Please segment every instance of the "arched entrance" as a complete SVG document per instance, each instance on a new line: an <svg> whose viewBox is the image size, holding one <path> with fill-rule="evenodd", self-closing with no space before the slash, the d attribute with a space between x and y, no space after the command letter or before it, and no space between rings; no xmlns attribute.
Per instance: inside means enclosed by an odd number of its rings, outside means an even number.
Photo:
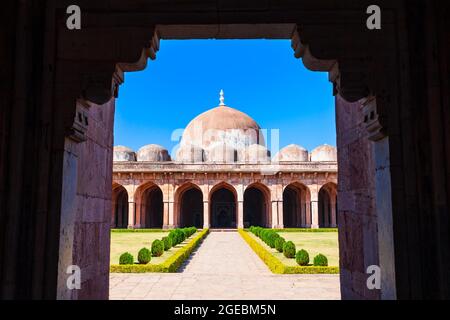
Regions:
<svg viewBox="0 0 450 320"><path fill-rule="evenodd" d="M244 219L244 227L255 226L259 226L266 227L270 225L269 205L268 202L270 198L270 194L268 190L262 186L256 185L252 185L247 188L244 193L244 202L243 206L244 212L243 211Z"/></svg>
<svg viewBox="0 0 450 320"><path fill-rule="evenodd" d="M143 200L141 203L142 208L141 211L142 214L141 219L141 227L148 228L162 228L163 224L163 196L162 192L160 188L155 186L144 191L143 196Z"/></svg>
<svg viewBox="0 0 450 320"><path fill-rule="evenodd" d="M163 228L163 194L160 188L156 184L151 183L151 184L142 185L137 189L135 194L136 204L136 216L135 227L140 228Z"/></svg>
<svg viewBox="0 0 450 320"><path fill-rule="evenodd" d="M318 198L319 220L319 228L328 228L337 227L337 186L333 183L326 183L319 191Z"/></svg>
<svg viewBox="0 0 450 320"><path fill-rule="evenodd" d="M236 228L237 224L236 211L236 195L232 187L224 184L213 189L210 200L210 205L211 227L214 228Z"/></svg>
<svg viewBox="0 0 450 320"><path fill-rule="evenodd" d="M114 228L128 228L128 195L127 190L122 186L117 184L113 186L112 199L112 208L113 208L112 212L111 227Z"/></svg>
<svg viewBox="0 0 450 320"><path fill-rule="evenodd" d="M180 217L180 227L189 227L194 226L198 228L203 228L203 195L201 190L196 187L192 186L183 191L180 196L180 211L179 215Z"/></svg>
<svg viewBox="0 0 450 320"><path fill-rule="evenodd" d="M310 227L311 223L310 204L310 195L309 191L305 185L298 183L293 183L287 186L286 186L283 192L283 224L285 228L289 228Z"/></svg>

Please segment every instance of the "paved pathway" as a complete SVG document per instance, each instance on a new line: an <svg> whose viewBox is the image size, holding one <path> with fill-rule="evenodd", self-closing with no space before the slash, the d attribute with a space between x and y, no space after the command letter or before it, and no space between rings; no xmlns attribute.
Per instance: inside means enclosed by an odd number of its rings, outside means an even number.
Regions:
<svg viewBox="0 0 450 320"><path fill-rule="evenodd" d="M340 299L338 275L273 275L268 268L244 241L237 232L211 232L197 250L192 254L190 259L178 273L166 274L156 273L134 274L122 274L114 273L110 275L110 299L229 299L233 300L252 299Z"/></svg>

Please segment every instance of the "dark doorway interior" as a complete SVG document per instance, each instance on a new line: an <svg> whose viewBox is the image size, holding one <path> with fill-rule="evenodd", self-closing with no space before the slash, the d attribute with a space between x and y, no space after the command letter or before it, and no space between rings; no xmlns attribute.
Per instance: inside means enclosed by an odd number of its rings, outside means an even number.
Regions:
<svg viewBox="0 0 450 320"><path fill-rule="evenodd" d="M155 187L146 191L144 195L145 199L144 206L145 204L145 211L144 228L162 228L163 224L163 196L162 192L159 188Z"/></svg>
<svg viewBox="0 0 450 320"><path fill-rule="evenodd" d="M244 194L244 227L255 226L259 226L263 227L267 226L267 220L266 213L267 207L265 197L262 191L255 187L251 187L246 190Z"/></svg>
<svg viewBox="0 0 450 320"><path fill-rule="evenodd" d="M235 197L233 193L229 190L225 188L217 189L212 195L211 200L211 226L214 228L236 228L236 210Z"/></svg>
<svg viewBox="0 0 450 320"><path fill-rule="evenodd" d="M288 186L285 189L283 193L283 223L285 228L292 228L301 227L300 210L300 204L301 206L300 199L299 190Z"/></svg>
<svg viewBox="0 0 450 320"><path fill-rule="evenodd" d="M180 223L181 227L189 227L194 226L198 228L203 228L203 196L201 191L195 188L191 188L183 193L181 199Z"/></svg>
<svg viewBox="0 0 450 320"><path fill-rule="evenodd" d="M128 195L126 189L121 186L113 190L113 194L114 198L113 199L114 213L113 222L112 224L113 228L127 228L128 224Z"/></svg>

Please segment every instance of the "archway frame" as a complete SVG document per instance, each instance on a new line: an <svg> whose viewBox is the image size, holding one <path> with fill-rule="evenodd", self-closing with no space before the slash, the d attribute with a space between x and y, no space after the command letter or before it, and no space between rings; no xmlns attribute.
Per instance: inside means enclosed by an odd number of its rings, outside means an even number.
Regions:
<svg viewBox="0 0 450 320"><path fill-rule="evenodd" d="M295 191L298 201L300 205L300 223L302 227L310 227L312 222L311 213L311 191L309 187L303 183L299 181L293 181L283 187L283 196L287 189L291 189ZM285 223L282 224L286 227ZM284 209L283 212L284 215ZM284 216L283 219L284 222Z"/></svg>
<svg viewBox="0 0 450 320"><path fill-rule="evenodd" d="M270 228L272 224L272 215L271 194L271 190L264 184L260 182L253 182L245 187L243 194L244 208L245 206L245 193L252 188L254 188L262 192L264 198L265 212L264 211L265 216L264 219L265 223L265 227L269 227ZM242 214L245 224L245 211L243 211Z"/></svg>
<svg viewBox="0 0 450 320"><path fill-rule="evenodd" d="M190 181L188 181L181 185L177 186L175 190L174 191L174 224L175 226L179 226L181 222L181 220L182 198L185 192L191 189L195 189L201 192L202 196L202 203L204 200L204 196L202 188L197 184L194 183Z"/></svg>
<svg viewBox="0 0 450 320"><path fill-rule="evenodd" d="M397 187L387 196L376 202L387 203L388 218L396 232L395 251L396 269L403 271L394 276L401 285L398 297L442 296L448 297L448 284L439 285L446 277L444 268L436 270L437 274L422 292L416 284L428 276L422 270L428 270L448 252L448 224L440 223L442 212L448 212L448 202L435 203L434 197L445 200L448 195L445 180L432 170L433 190L427 194L429 184L415 181L416 177L431 175L425 171L432 167L447 167L438 150L439 143L430 147L425 161L411 161L420 158L429 143L430 132L425 130L431 121L422 115L423 120L418 121L417 112L407 119L399 117L406 110L422 110L420 105L439 108L444 105L424 99L429 89L417 90L426 78L427 72L437 61L425 58L436 52L440 62L445 62L442 57L448 50L441 47L434 51L433 43L441 43L446 34L439 25L444 23L441 15L436 13L443 5L431 4L405 9L405 2L383 1L383 30L372 32L355 27L364 21L367 2L345 2L336 7L334 2L319 3L301 2L296 6L281 4L275 8L266 3L249 7L246 3L205 5L204 11L194 8L173 6L172 10L178 14L170 14L170 8L157 4L130 1L113 3L107 8L99 8L88 1L80 0L87 32L75 32L69 38L65 24L65 2L37 4L37 11L46 12L46 18L36 15L30 5L18 11L22 21L33 21L40 27L30 31L22 30L18 33L25 45L35 36L42 37L46 45L46 58L31 67L44 69L42 76L28 65L20 69L30 83L45 83L50 90L43 95L39 95L40 86L31 89L39 98L12 104L29 109L29 105L42 106L40 122L50 134L48 138L36 143L32 138L26 145L25 150L40 150L34 158L37 162L38 172L27 169L23 174L32 173L46 179L38 179L40 199L61 199L64 186L61 182L66 173L63 169L64 149L64 137L72 136L75 111L74 101L82 95L82 100L89 96L108 100L117 90L116 81L122 81L119 72L137 70L136 64L143 51L148 57L155 54L148 44L148 28L159 23L170 24L191 23L194 27L184 29L194 37L196 24L203 23L211 26L212 33L220 36L233 29L223 27L218 23L264 23L282 21L292 21L302 26L302 37L319 59L336 58L342 69L332 80L335 84L335 90L348 100L348 95L359 96L359 89L353 90L351 82L368 82L369 92L377 95L377 103L369 107L367 122L372 140L383 141L392 164L392 184ZM37 244L46 243L45 251L34 245L22 259L26 261L16 272L10 267L4 266L4 273L17 280L17 287L25 286L24 274L33 274L37 279L23 295L50 298L56 296L55 274L57 270L61 226L67 225L63 203L54 204L48 200L33 204L31 199L22 205L13 204L7 213L19 217L2 228L18 231L8 235L11 243L18 243L17 239L33 238ZM442 244L429 253L433 259L420 259L421 255L410 255L408 245L418 238L423 239L421 246L431 248L436 243ZM437 36L427 42L423 54L413 55L403 48L408 44L419 47L423 37L415 37L416 31L420 33L429 30ZM432 218L437 232L432 235L421 224L424 215ZM24 208L38 217L26 230L23 216ZM41 46L30 46L29 55L43 57L44 50ZM17 248L5 246L1 255L16 259L14 253ZM22 181L22 170L11 171L10 181ZM393 17L404 17L410 14L416 16L423 25L415 23L415 19L401 19L397 22ZM30 56L17 51L17 63L25 62ZM122 68L110 83L117 62L124 62ZM426 132L423 141L416 141L415 131ZM17 291L13 284L5 296L15 296ZM138 7L141 19L129 18ZM410 75L409 64L421 69ZM426 23L426 17L435 17L436 24ZM15 203L9 192L4 203ZM151 16L156 8L161 9L157 17ZM385 140L388 132L396 139ZM36 127L34 132L43 132L42 127ZM342 25L346 25L348 32L344 35ZM390 58L386 53L398 52ZM90 47L92 56L85 54ZM380 185L377 189L391 190ZM381 248L389 253L392 248ZM391 186L391 180L387 180L386 186ZM130 39L130 32L137 36ZM389 164L379 168L391 168ZM38 190L36 182L32 187ZM14 108L20 112L24 109Z"/></svg>
<svg viewBox="0 0 450 320"><path fill-rule="evenodd" d="M145 219L146 211L142 208L147 205L147 201L146 197L148 193L157 190L161 191L163 206L164 204L164 193L162 188L157 184L151 181L149 181L139 185L136 189L134 194L135 208L134 217L133 221L135 226L139 228L145 225ZM162 221L164 227L164 219L165 221L164 212L164 206L161 215L162 213Z"/></svg>
<svg viewBox="0 0 450 320"><path fill-rule="evenodd" d="M210 224L212 225L213 206L212 199L214 193L219 190L223 188L229 191L233 194L234 198L234 205L236 226L238 225L239 213L238 199L239 201L238 193L234 186L231 184L225 181L221 181L212 186L208 193L209 219Z"/></svg>

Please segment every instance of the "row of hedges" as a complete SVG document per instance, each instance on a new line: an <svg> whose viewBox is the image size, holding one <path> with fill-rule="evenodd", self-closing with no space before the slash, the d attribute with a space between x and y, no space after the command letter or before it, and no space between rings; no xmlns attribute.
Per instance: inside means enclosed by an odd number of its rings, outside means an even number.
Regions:
<svg viewBox="0 0 450 320"><path fill-rule="evenodd" d="M252 226L249 229L250 231L262 240L269 246L276 249L278 252L282 253L286 258L295 259L298 265L303 266L308 266L310 261L309 257L309 253L304 249L297 251L295 244L291 241L287 241L278 234L275 230ZM314 257L313 264L315 266L325 267L328 266L328 260L326 256L322 254L319 254Z"/></svg>
<svg viewBox="0 0 450 320"><path fill-rule="evenodd" d="M205 229L200 232L188 243L184 246L178 250L171 256L161 264L139 264L117 265L110 265L110 273L137 273L156 272L169 273L176 272L185 260L190 256L192 252L201 242L205 238L209 231L209 229Z"/></svg>
<svg viewBox="0 0 450 320"><path fill-rule="evenodd" d="M286 266L275 256L261 244L257 241L245 231L239 228L239 232L243 238L255 252L263 261L269 268L273 273L280 274L339 274L339 267L319 266ZM267 232L261 232L262 230L257 231L257 233L261 234L265 237L270 237ZM255 235L255 231L253 226L252 230ZM295 255L295 246L294 244L294 257ZM303 253L299 254L300 255L304 254L302 251L298 251ZM282 239L281 237L276 239Z"/></svg>
<svg viewBox="0 0 450 320"><path fill-rule="evenodd" d="M194 227L190 227L186 228L178 228L170 231L169 236L164 237L160 240L156 238L152 243L151 250L145 247L141 249L138 253L138 260L139 264L146 264L150 262L152 256L157 257L161 256L164 252L177 245L181 243L186 239L193 235L198 230ZM134 256L127 251L120 256L119 261L119 265L130 265L134 264Z"/></svg>

